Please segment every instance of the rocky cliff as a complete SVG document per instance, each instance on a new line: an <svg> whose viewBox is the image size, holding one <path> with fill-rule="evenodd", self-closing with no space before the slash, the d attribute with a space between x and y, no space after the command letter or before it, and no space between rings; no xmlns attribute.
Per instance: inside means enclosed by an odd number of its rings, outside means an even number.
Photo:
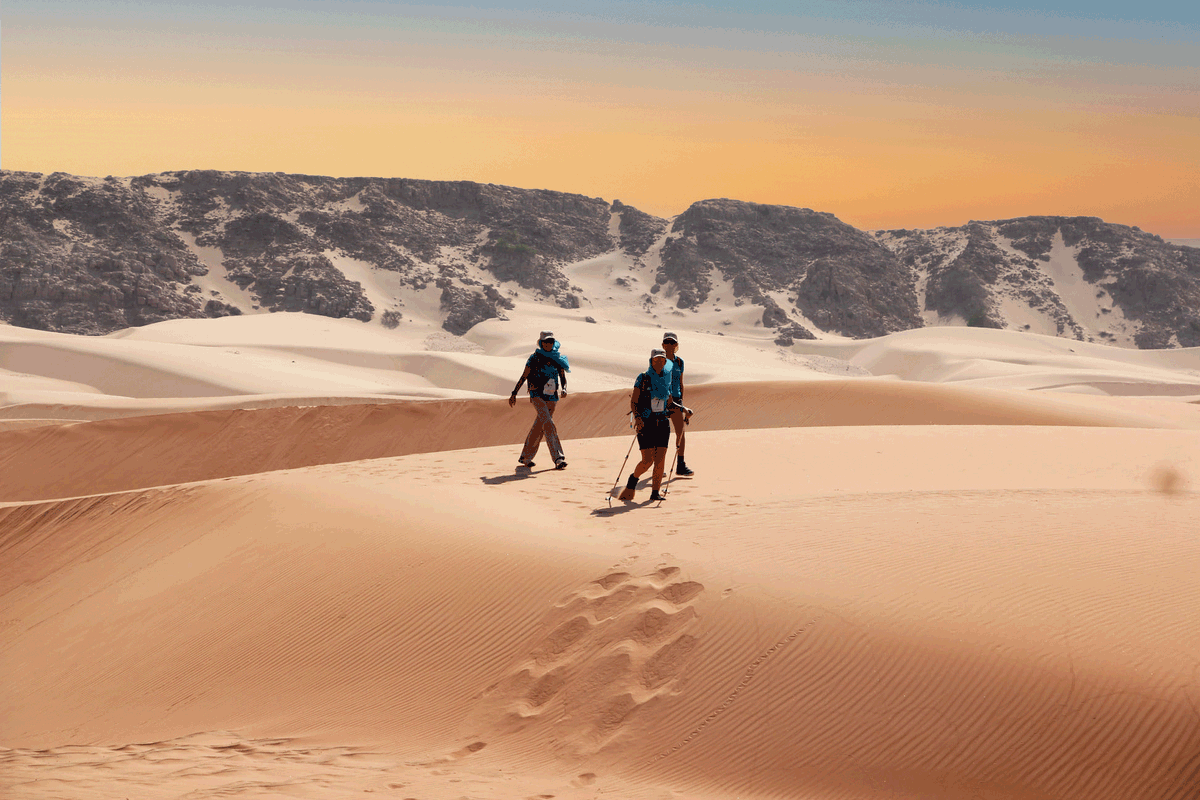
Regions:
<svg viewBox="0 0 1200 800"><path fill-rule="evenodd" d="M365 285L334 262L345 257L364 270L386 273L382 280L417 287L438 284L449 329L459 333L482 319L498 316L508 304L493 284L510 280L542 300L574 308L580 299L563 274L561 265L612 250L609 203L584 196L470 183L383 179L340 179L293 175L188 171L121 179L84 179L62 174L0 173L0 317L13 324L74 333L101 333L163 319L237 313L230 296L247 295L258 310L297 311L368 320L391 309L376 308Z"/></svg>
<svg viewBox="0 0 1200 800"><path fill-rule="evenodd" d="M864 338L934 323L1002 327L1139 347L1200 346L1200 250L1169 243L1139 230L1087 217L1030 217L927 230L860 231L821 211L727 200L698 201L671 222L624 204L566 193L460 182L194 171L105 179L1 171L0 176L0 319L20 326L94 335L167 319L273 311L298 311L398 325L404 318L404 297L430 292L442 327L458 335L483 320L503 316L515 297L583 309L622 290L651 317L666 304L676 314L707 309L721 315L724 304L755 310L753 322L771 329L781 346L825 332ZM599 274L587 264L607 264L603 285L576 286L568 275Z"/></svg>
<svg viewBox="0 0 1200 800"><path fill-rule="evenodd" d="M718 275L731 283L735 297L748 300L764 307L762 325L784 329L784 336L809 338L813 335L796 317L801 315L820 329L854 337L875 336L920 326L912 270L900 264L895 255L869 235L837 220L833 215L805 209L722 200L696 202L674 221L668 243L663 247L658 281L676 286L679 308L692 308L706 302L712 290L712 278ZM771 293L783 292L798 314L785 310Z"/></svg>
<svg viewBox="0 0 1200 800"><path fill-rule="evenodd" d="M1093 341L1102 341L1148 348L1200 346L1200 250L1169 243L1135 227L1106 223L1097 218L1040 216L968 224L957 228L881 231L875 237L915 271L927 323L951 321L986 327L1020 329Z"/></svg>
<svg viewBox="0 0 1200 800"><path fill-rule="evenodd" d="M197 291L188 291L191 277L205 272L181 241L161 224L154 200L117 180L87 181L60 174L48 176L7 172L0 175L0 318L20 326L78 333L97 333L178 317L195 317L226 312L221 303L212 304Z"/></svg>

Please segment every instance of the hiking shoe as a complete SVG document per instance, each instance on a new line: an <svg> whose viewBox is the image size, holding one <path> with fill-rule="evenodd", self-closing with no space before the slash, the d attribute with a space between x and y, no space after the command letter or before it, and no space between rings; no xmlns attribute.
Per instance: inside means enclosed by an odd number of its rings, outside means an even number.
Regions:
<svg viewBox="0 0 1200 800"><path fill-rule="evenodd" d="M679 458L677 462L676 473L682 476L691 476L695 474L693 470L688 467L682 458Z"/></svg>
<svg viewBox="0 0 1200 800"><path fill-rule="evenodd" d="M556 462L555 467L558 470L562 470L566 468L567 462L564 458Z"/></svg>
<svg viewBox="0 0 1200 800"><path fill-rule="evenodd" d="M535 466L535 462L531 459L527 460L519 459L518 464L518 468L531 468Z"/></svg>
<svg viewBox="0 0 1200 800"><path fill-rule="evenodd" d="M664 498L659 492L658 490L652 490L649 498L649 502L662 501Z"/></svg>

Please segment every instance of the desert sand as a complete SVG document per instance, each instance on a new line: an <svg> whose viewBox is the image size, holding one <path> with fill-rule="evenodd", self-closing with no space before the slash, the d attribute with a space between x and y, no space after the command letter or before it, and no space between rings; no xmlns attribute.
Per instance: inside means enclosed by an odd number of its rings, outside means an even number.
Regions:
<svg viewBox="0 0 1200 800"><path fill-rule="evenodd" d="M508 321L490 320L455 338L426 319L397 328L289 314L169 322L91 339L0 326L0 796L17 800L139 798L603 798L889 798L1195 800L1200 783L1200 350L1136 351L1018 332L941 327L858 341L828 337L779 349L767 331L739 323L720 335L672 321L687 365L690 478L673 477L664 503L649 503L646 479L632 504L613 496L630 439L626 396L662 331L613 311L588 324L580 312L518 305ZM525 400L510 410L506 399L541 328L555 330L574 366L556 416L570 465L556 472L543 449L533 471L513 469L532 414Z"/></svg>

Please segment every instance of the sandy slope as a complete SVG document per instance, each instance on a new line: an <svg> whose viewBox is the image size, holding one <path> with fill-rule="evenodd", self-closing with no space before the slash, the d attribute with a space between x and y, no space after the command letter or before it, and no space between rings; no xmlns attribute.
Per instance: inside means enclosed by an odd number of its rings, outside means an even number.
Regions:
<svg viewBox="0 0 1200 800"><path fill-rule="evenodd" d="M338 796L351 788L401 797L639 796L942 797L1189 797L1200 761L1200 700L1195 693L1200 498L1185 482L1200 471L1200 433L1156 430L977 426L716 431L692 437L697 478L677 481L664 506L607 504L623 445L617 438L572 441L570 471L513 476L507 446L329 465L214 482L4 507L3 741L7 797Z"/></svg>
<svg viewBox="0 0 1200 800"><path fill-rule="evenodd" d="M582 322L580 311L532 306L512 321L488 320L460 338L424 327L392 331L355 321L286 314L171 321L92 338L0 326L0 419L91 419L196 410L312 405L405 399L457 399L508 396L541 328L554 328L573 364L569 384L576 391L593 392L627 388L662 333L631 322ZM779 348L769 332L746 325L721 337L680 327L689 385L787 380L802 382L870 375L926 383L953 383L993 388L1200 400L1200 349L1136 351L1018 332L946 327L902 332L873 340L822 339Z"/></svg>
<svg viewBox="0 0 1200 800"><path fill-rule="evenodd" d="M911 798L1193 800L1200 785L1200 576L1200 351L1136 352L1019 333L940 328L863 341L825 340L778 349L749 325L720 337L682 328L694 417L687 456L698 476L673 481L665 504L622 503L609 496L628 445L626 389L660 332L616 319L589 325L573 310L517 311L512 322L487 321L460 338L289 315L166 323L93 340L0 328L0 797L10 798L422 798ZM573 362L572 391L557 412L571 466L516 475L514 456L531 418L527 402L511 410L504 400L540 327L558 331Z"/></svg>
<svg viewBox="0 0 1200 800"><path fill-rule="evenodd" d="M192 412L35 427L0 433L0 501L46 499L170 484L304 466L508 443L513 463L531 422L526 399L514 410L503 400L451 400L441 401ZM1148 408L1118 403L1081 403L1074 397L883 381L845 380L700 385L688 393L687 401L699 410L689 431L869 425L1036 425L1200 429L1200 406L1162 402ZM629 435L627 390L571 395L561 401L555 418L563 436L573 438Z"/></svg>

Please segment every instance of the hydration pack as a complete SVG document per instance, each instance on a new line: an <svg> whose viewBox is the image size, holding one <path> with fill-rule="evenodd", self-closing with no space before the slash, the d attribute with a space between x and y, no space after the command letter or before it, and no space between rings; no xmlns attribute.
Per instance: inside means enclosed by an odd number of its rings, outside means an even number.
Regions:
<svg viewBox="0 0 1200 800"><path fill-rule="evenodd" d="M653 397L653 379L650 372L641 374L639 385L640 390L637 404L639 417L647 418L654 414L661 416L669 415L672 408L672 403L669 396L658 398Z"/></svg>
<svg viewBox="0 0 1200 800"><path fill-rule="evenodd" d="M535 395L542 395L548 381L552 378L557 386L558 380L558 363L541 351L537 351L532 354L537 360L537 366L531 370L527 382L529 387ZM555 371L551 374L546 365L552 366Z"/></svg>

